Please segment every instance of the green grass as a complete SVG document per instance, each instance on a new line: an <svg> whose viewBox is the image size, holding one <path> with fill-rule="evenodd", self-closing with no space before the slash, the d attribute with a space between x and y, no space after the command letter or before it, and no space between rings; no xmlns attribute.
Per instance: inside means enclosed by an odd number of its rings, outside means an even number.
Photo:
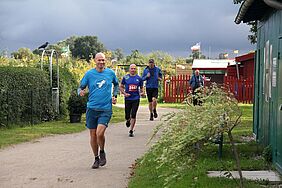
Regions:
<svg viewBox="0 0 282 188"><path fill-rule="evenodd" d="M158 103L158 107L167 108L171 108L184 109L188 106L187 105L178 103Z"/></svg>
<svg viewBox="0 0 282 188"><path fill-rule="evenodd" d="M57 121L47 122L39 124L33 125L25 125L27 126L20 125L23 127L19 127L15 125L8 128L1 128L0 131L0 148L2 148L6 147L10 145L16 144L29 141L43 137L58 134L67 134L79 132L85 130L85 113L82 118L82 122L80 123L69 123L68 119ZM124 121L124 109L113 106L113 116L111 120L111 123L115 123L119 122Z"/></svg>
<svg viewBox="0 0 282 188"><path fill-rule="evenodd" d="M116 123L120 122L125 121L124 118L125 118L124 109L125 108L121 108L114 106L113 107L113 113L110 123Z"/></svg>
<svg viewBox="0 0 282 188"><path fill-rule="evenodd" d="M202 152L194 167L190 170L185 173L181 179L173 179L171 187L184 188L189 187L213 188L224 187L228 188L239 187L237 183L234 180L222 178L209 178L206 174L208 170L212 170L231 169L229 170L235 169L233 155L229 152L231 148L225 147L224 152L224 156L222 161L218 160L217 155L217 147L211 145L206 147L204 152ZM140 162L137 166L134 177L130 181L129 188L140 188L142 187L163 188L164 179L161 175L170 171L169 166L162 167L157 169L152 159L154 159L154 155L151 153L145 154L145 160L141 165ZM264 169L263 162L261 159L255 159L250 156L252 156L251 152L247 152L248 154L243 157L241 156L242 163L241 164L243 169ZM257 182L245 182L245 187L252 188L258 187ZM249 146L239 147L241 151L245 148L251 148L251 151L256 150L256 146L248 145Z"/></svg>
<svg viewBox="0 0 282 188"><path fill-rule="evenodd" d="M82 123L77 123L71 124L66 121L55 121L51 122L46 122L44 123L31 126L19 127L13 126L10 128L4 128L0 129L0 148L14 144L17 144L22 142L31 141L31 140L46 136L57 134L65 134L79 132L83 130L85 130L84 124Z"/></svg>
<svg viewBox="0 0 282 188"><path fill-rule="evenodd" d="M148 105L148 103L147 98L143 97L142 98L141 96L139 105L143 106L144 105ZM124 97L120 95L118 95L117 102L119 104L124 104Z"/></svg>
<svg viewBox="0 0 282 188"><path fill-rule="evenodd" d="M242 137L251 137L253 133L252 134L253 126L253 105L251 104L241 104L239 105L243 115L242 114L241 120L241 124L237 127L232 131L235 141L240 142L242 139Z"/></svg>
<svg viewBox="0 0 282 188"><path fill-rule="evenodd" d="M239 187L239 181L235 181L231 179L223 178L210 178L205 174L210 170L236 170L234 155L230 145L226 142L230 142L226 134L224 137L223 155L222 160L218 160L218 145L210 144L205 145L202 151L200 152L194 167L193 167L188 171L179 179L175 178L170 186L179 188L183 187L219 188L217 187L228 188ZM237 145L240 156L242 170L256 170L267 169L270 168L260 155L262 152L262 148L257 145L254 141L245 142L241 140L242 136L252 136L252 105L239 104L243 113L241 125L234 128L233 133L236 140L242 143ZM140 163L141 160L138 161L134 174L129 183L129 188L149 187L158 188L162 188L165 181L162 175L170 172L171 170L168 165L158 169L154 161L154 156L159 154L149 151L143 158L142 163ZM244 184L247 188L259 187L258 182L249 181L245 181Z"/></svg>

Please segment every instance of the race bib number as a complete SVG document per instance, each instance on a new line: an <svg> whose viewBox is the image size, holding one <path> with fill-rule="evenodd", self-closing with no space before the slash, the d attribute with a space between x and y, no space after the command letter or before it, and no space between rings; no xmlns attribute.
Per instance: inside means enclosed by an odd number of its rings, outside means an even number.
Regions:
<svg viewBox="0 0 282 188"><path fill-rule="evenodd" d="M130 92L134 92L137 91L137 85L131 85L133 84L129 85L129 90Z"/></svg>

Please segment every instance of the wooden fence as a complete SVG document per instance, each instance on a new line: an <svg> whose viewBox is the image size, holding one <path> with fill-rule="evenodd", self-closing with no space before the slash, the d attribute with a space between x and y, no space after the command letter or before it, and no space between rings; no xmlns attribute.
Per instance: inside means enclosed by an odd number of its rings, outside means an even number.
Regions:
<svg viewBox="0 0 282 188"><path fill-rule="evenodd" d="M163 96L163 100L164 102L175 103L179 103L183 102L183 101L187 95L187 94L191 92L191 90L190 86L188 82L189 81L191 76L189 75L180 75L176 76L172 76L168 78L165 78L163 84L164 91ZM245 79L242 78L238 80L234 77L226 76L224 78L224 84L228 90L229 91L233 93L238 102L247 103L253 103L254 95L254 77L250 77Z"/></svg>
<svg viewBox="0 0 282 188"><path fill-rule="evenodd" d="M189 85L188 80L190 80L190 75L180 75L176 76L172 76L169 78L165 78L163 83L164 85L164 90L163 101L166 102L174 103L178 103L182 102L190 91L191 90Z"/></svg>
<svg viewBox="0 0 282 188"><path fill-rule="evenodd" d="M250 77L245 79L242 78L238 79L234 77L226 76L225 75L224 82L225 86L227 87L229 91L233 93L235 97L239 102L246 103L253 103L254 95L254 77Z"/></svg>

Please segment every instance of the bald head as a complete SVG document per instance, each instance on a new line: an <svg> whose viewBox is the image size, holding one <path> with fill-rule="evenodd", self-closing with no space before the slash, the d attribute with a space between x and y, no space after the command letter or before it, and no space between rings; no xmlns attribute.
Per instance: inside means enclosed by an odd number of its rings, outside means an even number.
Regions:
<svg viewBox="0 0 282 188"><path fill-rule="evenodd" d="M197 75L198 76L200 71L198 70L199 69L195 70L195 75Z"/></svg>
<svg viewBox="0 0 282 188"><path fill-rule="evenodd" d="M96 54L95 57L96 67L97 71L102 72L100 71L104 70L105 66L105 55L101 52L100 52Z"/></svg>
<svg viewBox="0 0 282 188"><path fill-rule="evenodd" d="M135 64L131 64L130 67L131 68L136 68L136 65Z"/></svg>
<svg viewBox="0 0 282 188"><path fill-rule="evenodd" d="M101 58L105 59L105 57L104 53L100 52L95 55L95 60L99 58Z"/></svg>
<svg viewBox="0 0 282 188"><path fill-rule="evenodd" d="M131 64L129 68L130 75L135 75L136 73L136 65L135 64Z"/></svg>

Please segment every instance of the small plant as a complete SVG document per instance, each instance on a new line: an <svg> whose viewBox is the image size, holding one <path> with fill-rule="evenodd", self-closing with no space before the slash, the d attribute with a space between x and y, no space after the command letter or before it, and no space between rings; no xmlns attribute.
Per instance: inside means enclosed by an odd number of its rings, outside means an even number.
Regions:
<svg viewBox="0 0 282 188"><path fill-rule="evenodd" d="M80 122L82 114L86 112L86 106L87 100L86 96L82 97L77 94L76 91L73 91L70 96L68 102L68 107L70 118L70 122L72 123L76 122Z"/></svg>
<svg viewBox="0 0 282 188"><path fill-rule="evenodd" d="M262 155L265 161L270 164L272 161L272 150L270 145L266 147L265 147L262 153Z"/></svg>

